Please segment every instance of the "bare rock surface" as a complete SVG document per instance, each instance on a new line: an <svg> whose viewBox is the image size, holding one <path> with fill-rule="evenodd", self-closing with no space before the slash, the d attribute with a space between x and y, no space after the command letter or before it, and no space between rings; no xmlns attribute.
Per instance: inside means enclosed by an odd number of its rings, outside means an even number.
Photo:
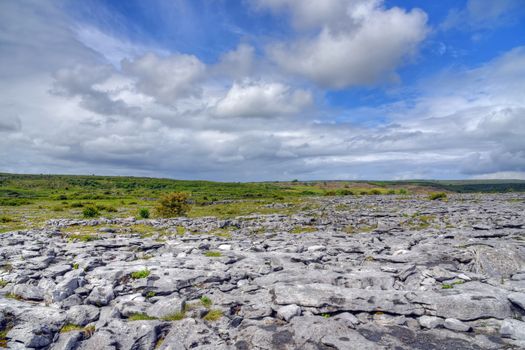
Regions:
<svg viewBox="0 0 525 350"><path fill-rule="evenodd" d="M252 215L226 220L211 217L137 220L133 219L51 220L40 229L11 232L0 234L0 327L8 347L16 349L374 349L520 349L525 345L525 194L495 194L491 195L450 195L448 201L433 201L417 196L352 196L316 198L317 207L290 215ZM150 227L153 233L145 236L126 229L138 224ZM70 235L76 228L97 233L90 240Z"/></svg>

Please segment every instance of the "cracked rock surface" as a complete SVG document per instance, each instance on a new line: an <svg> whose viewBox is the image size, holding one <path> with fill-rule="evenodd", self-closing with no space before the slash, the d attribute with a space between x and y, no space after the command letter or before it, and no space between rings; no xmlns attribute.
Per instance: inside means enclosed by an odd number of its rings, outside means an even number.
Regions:
<svg viewBox="0 0 525 350"><path fill-rule="evenodd" d="M417 196L396 196L328 197L317 199L318 207L291 215L252 215L224 221L216 218L135 219L51 220L41 229L0 234L0 329L5 335L0 344L14 349L405 349L519 349L525 346L525 194L484 195L450 195L448 201L433 201ZM132 228L138 224L149 227L149 234L134 233ZM86 239L71 234L77 230L95 232Z"/></svg>

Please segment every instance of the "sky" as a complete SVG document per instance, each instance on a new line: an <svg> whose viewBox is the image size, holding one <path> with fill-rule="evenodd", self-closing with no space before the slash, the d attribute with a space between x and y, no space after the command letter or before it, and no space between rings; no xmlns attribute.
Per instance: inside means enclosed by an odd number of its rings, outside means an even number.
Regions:
<svg viewBox="0 0 525 350"><path fill-rule="evenodd" d="M525 179L525 0L155 0L69 0L0 0L0 172L123 175L230 181L309 180L321 179L348 180L454 179Z"/></svg>

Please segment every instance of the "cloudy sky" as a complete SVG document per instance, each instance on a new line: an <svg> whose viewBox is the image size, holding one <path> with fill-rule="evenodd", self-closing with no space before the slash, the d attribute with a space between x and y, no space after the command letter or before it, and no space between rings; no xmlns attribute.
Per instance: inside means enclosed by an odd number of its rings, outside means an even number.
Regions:
<svg viewBox="0 0 525 350"><path fill-rule="evenodd" d="M240 181L305 179L525 178L525 4L523 0L445 0L439 1L393 0L138 0L122 1L0 0L0 171L22 173L137 175L177 178Z"/></svg>

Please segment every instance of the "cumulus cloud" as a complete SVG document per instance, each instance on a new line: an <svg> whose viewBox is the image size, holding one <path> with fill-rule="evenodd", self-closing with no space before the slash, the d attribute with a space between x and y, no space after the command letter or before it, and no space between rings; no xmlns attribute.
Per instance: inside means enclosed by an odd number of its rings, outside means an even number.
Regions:
<svg viewBox="0 0 525 350"><path fill-rule="evenodd" d="M288 9L292 14L296 28L314 28L314 35L309 30L292 43L277 43L269 46L268 53L273 60L288 72L299 75L311 80L324 87L339 89L346 87L360 85L369 85L387 80L397 81L396 68L405 63L416 53L418 46L426 36L428 29L426 25L427 17L423 11L416 9L408 11L395 7L387 9L383 6L382 1L372 0L333 0L324 2L284 0L259 0L257 4L261 7L268 7L274 10Z"/></svg>
<svg viewBox="0 0 525 350"><path fill-rule="evenodd" d="M416 51L427 30L425 13L385 7L382 1L358 0L295 1L289 0L259 0L259 6L272 11L289 13L298 38L292 42L270 45L269 52L282 68L278 69L264 61L263 54L248 44L234 46L207 65L196 56L180 53L142 52L143 47L123 40L100 37L110 43L123 42L115 53L78 35L58 6L45 2L0 2L1 31L0 48L14 55L0 55L0 82L0 170L16 172L94 173L159 176L224 180L312 179L437 178L506 176L518 177L524 175L525 119L525 48L516 48L479 67L446 71L413 87L415 91L408 100L364 108L344 110L324 109L321 91L295 77L300 75L330 88L374 83L392 77L399 65ZM383 118L381 122L364 125L351 122L354 114ZM24 23L19 37L11 16ZM28 11L27 6L37 6L40 11ZM116 62L125 56L121 69Z"/></svg>
<svg viewBox="0 0 525 350"><path fill-rule="evenodd" d="M215 114L220 117L248 117L271 118L296 114L312 104L312 97L310 93L304 90L293 90L288 86L278 83L256 82L248 82L240 84L235 83L231 88L223 99L219 100L215 109Z"/></svg>
<svg viewBox="0 0 525 350"><path fill-rule="evenodd" d="M198 83L203 78L206 71L206 65L193 55L179 54L173 54L165 57L161 57L155 54L149 53L142 57L135 60L130 60L126 59L122 61L122 67L124 72L137 78L137 87L139 91L152 97L158 101L168 105L173 104L175 100L181 97L193 96L197 96L201 93L201 89Z"/></svg>

